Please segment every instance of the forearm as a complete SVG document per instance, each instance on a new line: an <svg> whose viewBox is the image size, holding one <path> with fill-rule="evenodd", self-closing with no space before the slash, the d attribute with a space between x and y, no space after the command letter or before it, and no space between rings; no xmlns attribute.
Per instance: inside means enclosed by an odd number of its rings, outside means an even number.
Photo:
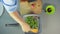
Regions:
<svg viewBox="0 0 60 34"><path fill-rule="evenodd" d="M14 20L21 25L22 29L24 32L27 32L30 31L30 26L27 23L25 23L25 21L20 16L17 11L16 11L18 6L17 0L12 1L12 0L9 0L10 1L4 0L4 3L3 4L5 8L9 14ZM8 3L8 5L6 5ZM4 4L4 3L6 3ZM9 3L8 2L9 2ZM16 3L16 4L15 3ZM15 5L14 5L15 4Z"/></svg>
<svg viewBox="0 0 60 34"><path fill-rule="evenodd" d="M18 24L23 25L25 22L24 21L17 12L16 10L15 12L9 13L10 16L16 21L18 22L16 23L20 23Z"/></svg>
<svg viewBox="0 0 60 34"><path fill-rule="evenodd" d="M19 15L17 12L17 11L13 12L8 14L15 20L15 21L21 25L23 31L25 32L29 32L30 30L30 26L26 23L25 22Z"/></svg>

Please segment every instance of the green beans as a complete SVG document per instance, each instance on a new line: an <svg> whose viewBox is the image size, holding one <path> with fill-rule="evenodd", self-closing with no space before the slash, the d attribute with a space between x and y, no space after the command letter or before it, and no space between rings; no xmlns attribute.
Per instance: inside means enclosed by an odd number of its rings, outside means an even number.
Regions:
<svg viewBox="0 0 60 34"><path fill-rule="evenodd" d="M25 18L26 23L28 23L29 24L31 28L36 28L34 29L38 28L38 23L37 18L34 17L36 16L29 16Z"/></svg>

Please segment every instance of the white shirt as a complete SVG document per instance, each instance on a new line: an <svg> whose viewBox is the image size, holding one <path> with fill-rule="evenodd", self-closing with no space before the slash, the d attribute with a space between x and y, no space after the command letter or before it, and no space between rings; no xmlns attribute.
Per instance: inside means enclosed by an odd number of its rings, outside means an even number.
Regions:
<svg viewBox="0 0 60 34"><path fill-rule="evenodd" d="M17 10L18 3L17 2L19 1L15 0L2 0L2 2L4 6L8 13L13 12Z"/></svg>

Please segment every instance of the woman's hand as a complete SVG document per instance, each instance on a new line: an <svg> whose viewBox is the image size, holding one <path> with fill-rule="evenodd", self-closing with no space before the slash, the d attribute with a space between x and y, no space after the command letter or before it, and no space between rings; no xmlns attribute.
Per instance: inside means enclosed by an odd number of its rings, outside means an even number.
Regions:
<svg viewBox="0 0 60 34"><path fill-rule="evenodd" d="M23 23L21 26L23 31L25 32L29 32L31 30L30 26L26 23Z"/></svg>

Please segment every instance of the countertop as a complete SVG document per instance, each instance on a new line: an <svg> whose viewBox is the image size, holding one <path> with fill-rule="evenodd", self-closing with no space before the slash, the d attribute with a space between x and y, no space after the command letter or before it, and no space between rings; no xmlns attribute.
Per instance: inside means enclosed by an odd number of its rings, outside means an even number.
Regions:
<svg viewBox="0 0 60 34"><path fill-rule="evenodd" d="M41 30L40 34L60 34L60 0L42 0L44 5L46 3L54 5L56 7L56 11L54 15L47 15L43 10L41 15L40 13L40 20L41 26ZM16 23L17 22L13 20L6 11L5 9L4 12L2 16L0 16L0 34L24 34L20 26L14 27L5 27L5 23L6 24Z"/></svg>

